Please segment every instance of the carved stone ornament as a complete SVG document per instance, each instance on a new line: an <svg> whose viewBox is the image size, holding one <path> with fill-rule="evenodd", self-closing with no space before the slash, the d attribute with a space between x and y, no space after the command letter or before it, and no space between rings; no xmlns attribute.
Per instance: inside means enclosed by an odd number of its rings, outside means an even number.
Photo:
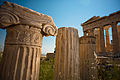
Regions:
<svg viewBox="0 0 120 80"><path fill-rule="evenodd" d="M0 28L3 28L4 29L12 25L15 25L20 24L33 26L37 28L42 29L43 33L47 36L56 36L57 34L57 28L54 23L51 17L43 14L39 13L27 8L20 6L16 4L5 1L0 7Z"/></svg>

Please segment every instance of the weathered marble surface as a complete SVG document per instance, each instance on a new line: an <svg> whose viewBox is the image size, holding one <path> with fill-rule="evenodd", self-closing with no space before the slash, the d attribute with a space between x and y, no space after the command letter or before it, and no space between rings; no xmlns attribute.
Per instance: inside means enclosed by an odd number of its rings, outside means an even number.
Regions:
<svg viewBox="0 0 120 80"><path fill-rule="evenodd" d="M57 28L54 23L51 17L40 13L36 12L32 10L18 5L13 3L8 2L4 2L0 7L0 28L5 28L10 26L11 25L20 24L24 24L34 26L34 27L42 29L42 30L45 34L46 35L56 35L57 33Z"/></svg>
<svg viewBox="0 0 120 80"><path fill-rule="evenodd" d="M55 57L54 68L55 66L54 71L54 80L81 80L80 77L80 69L79 71L80 65L79 67L80 63L79 48L79 40L78 33L77 29L70 27L66 28L68 27L63 27L58 29L58 34L56 38L56 48Z"/></svg>
<svg viewBox="0 0 120 80"><path fill-rule="evenodd" d="M96 41L95 37L91 36L82 36L84 37L80 37L79 40L80 44L79 42L80 46L79 50L80 56L80 76L81 80L97 80L97 71L95 61L94 53L96 49Z"/></svg>
<svg viewBox="0 0 120 80"><path fill-rule="evenodd" d="M43 36L53 36L57 35L57 27L55 26L51 17L37 12L31 10L18 5L13 3L8 2L4 2L0 7L0 28L5 29L7 33L5 41L5 45L4 49L3 56L0 66L0 80L39 80L39 75L40 61L42 42Z"/></svg>

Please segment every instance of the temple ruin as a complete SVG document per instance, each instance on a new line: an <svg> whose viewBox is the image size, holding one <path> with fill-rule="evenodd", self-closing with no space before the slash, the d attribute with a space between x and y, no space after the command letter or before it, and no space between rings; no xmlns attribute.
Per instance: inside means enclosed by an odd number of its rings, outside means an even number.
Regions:
<svg viewBox="0 0 120 80"><path fill-rule="evenodd" d="M56 38L56 46L55 61L54 78L55 76L54 80L92 80L97 80L98 78L97 65L101 64L105 62L109 62L109 64L111 64L115 63L120 64L120 63L118 63L120 55L120 26L116 24L119 22L120 22L120 11L113 13L108 16L101 17L97 16L97 17L95 16L91 18L87 21L81 24L81 25L83 28L83 30L84 36L80 37L80 39L79 36L75 37L75 35L73 36L70 34L75 34L75 31L69 31L69 28L61 28L58 30L58 34ZM77 67L76 69L80 71L76 73L81 77L76 79L71 77L70 77L72 69L74 69L74 67L71 68L72 65L76 66L75 62L79 62L79 68ZM109 30L110 26L112 29L112 40L110 44L110 41ZM70 58L73 57L73 52L75 57L76 56L75 60ZM74 39L78 39L78 37L79 39L79 43L76 41L74 41ZM74 75L75 71L74 70L72 74ZM66 62L70 60L68 59L72 60L70 62ZM67 77L68 74L66 73L69 73L69 77ZM78 47L77 44L79 44L80 45ZM79 51L79 55L77 54ZM78 58L77 56L79 56L79 60ZM74 46L75 44L77 46ZM71 65L68 64L71 63ZM105 37L104 35L105 32ZM119 58L114 58L117 57ZM73 63L71 62L74 61ZM71 56L69 56L70 54ZM58 58L58 62L57 60ZM68 68L68 72L67 70ZM70 68L70 72L69 70ZM64 71L65 69L65 73ZM73 44L74 42L74 45ZM66 59L68 60L65 60Z"/></svg>
<svg viewBox="0 0 120 80"><path fill-rule="evenodd" d="M105 53L103 52L113 52L113 54L116 54L120 52L120 36L119 38L120 31L119 33L120 26L117 26L118 22L120 22L120 11L113 13L108 16L101 17L97 16L97 17L95 16L91 18L87 21L80 25L83 27L84 36L86 36L88 33L88 36L95 36L96 34L96 51L97 53L101 52ZM112 42L110 46L109 35L108 31L111 26L112 30ZM105 37L106 39L106 48L105 45ZM106 35L104 38L104 29L105 31L105 35Z"/></svg>
<svg viewBox="0 0 120 80"><path fill-rule="evenodd" d="M114 66L114 64L120 65L120 62L118 62L120 59L120 25L117 25L120 20L120 11L116 11L118 12L113 13L108 16L101 17L97 16L97 17L95 16L91 18L87 21L80 25L83 27L84 36L88 37L92 36L96 38L96 50L92 50L94 51L94 60L95 59L94 63L96 63L97 67L95 67L99 69L102 66L108 66L108 68L110 64L110 66ZM83 80L91 80L91 78L87 79L83 79L86 78L85 76L89 75L86 72L85 74L81 74ZM112 40L110 42L110 37L109 33L112 32ZM112 31L110 31L109 27L110 28L112 28ZM93 55L91 54L93 54L93 52L89 54ZM85 65L88 66L90 67L90 65ZM84 65L80 65L83 66L84 68ZM89 56L88 60L90 58ZM82 54L84 53L79 53ZM87 54L86 57L88 56ZM84 60L83 58L83 60L82 63ZM84 71L79 71L82 72ZM97 73L99 72L94 72ZM90 74L93 75L95 74ZM91 61L90 59L89 61ZM93 78L92 80L94 80ZM104 64L106 65L103 65ZM97 75L96 76L97 78Z"/></svg>

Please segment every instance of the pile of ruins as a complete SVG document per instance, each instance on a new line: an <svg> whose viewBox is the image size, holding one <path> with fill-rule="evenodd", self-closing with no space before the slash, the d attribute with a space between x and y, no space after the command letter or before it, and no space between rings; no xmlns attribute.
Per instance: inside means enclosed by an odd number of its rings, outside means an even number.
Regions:
<svg viewBox="0 0 120 80"><path fill-rule="evenodd" d="M95 16L91 18L87 21L81 24L82 28L83 26L83 31L84 35L81 37L79 37L77 29L70 27L62 27L58 29L57 28L54 23L51 17L34 11L16 4L8 2L4 2L0 7L0 28L5 29L7 34L6 36L4 49L3 56L0 66L0 80L39 80L39 79L40 58L41 54L42 40L43 36L56 36L56 43L54 63L54 80L97 80L97 68L96 66L104 61L110 60L110 63L114 62L118 62L119 65L120 63L119 64L120 57L120 26L117 26L118 22L120 22L120 11L113 13L108 16L101 17L97 16L98 17ZM112 41L110 41L109 30L109 28L112 28Z"/></svg>

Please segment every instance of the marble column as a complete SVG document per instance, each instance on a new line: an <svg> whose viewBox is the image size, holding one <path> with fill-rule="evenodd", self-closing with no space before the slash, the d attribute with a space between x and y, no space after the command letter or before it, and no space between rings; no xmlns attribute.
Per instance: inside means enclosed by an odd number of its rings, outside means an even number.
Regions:
<svg viewBox="0 0 120 80"><path fill-rule="evenodd" d="M100 30L98 29L95 30L96 42L96 53L99 53L100 51Z"/></svg>
<svg viewBox="0 0 120 80"><path fill-rule="evenodd" d="M42 44L42 40L43 36L53 36L57 34L57 30L56 26L52 23L50 22L53 22L51 18L51 17L48 16L31 10L20 6L16 4L8 2L4 2L3 5L0 6L0 28L5 29L7 33L5 41L5 45L4 49L3 56L0 66L0 80L39 80L39 76L40 60L41 50Z"/></svg>
<svg viewBox="0 0 120 80"><path fill-rule="evenodd" d="M34 80L38 80L38 75L39 75L37 71L39 70L40 63L40 59L42 43L42 39L43 35L41 34L41 30L33 27L34 26L22 25L14 25L16 26L8 27L6 30L7 34L5 42L5 45L4 50L5 48L3 55L2 64L0 68L1 74L0 73L0 78L3 80L30 80L28 79Z"/></svg>
<svg viewBox="0 0 120 80"><path fill-rule="evenodd" d="M105 29L106 42L106 51L109 52L110 50L110 46L109 35L109 31L108 31L110 26L105 26L104 30Z"/></svg>
<svg viewBox="0 0 120 80"><path fill-rule="evenodd" d="M119 41L119 53L120 51L120 25L117 26L118 31L118 35Z"/></svg>
<svg viewBox="0 0 120 80"><path fill-rule="evenodd" d="M78 31L75 29L70 27L66 28L67 27L63 27L58 29L58 34L56 38L56 48L55 59L54 66L55 64L54 73L54 80L82 80L80 79L79 62L80 62L79 59L80 59L79 56L79 42Z"/></svg>
<svg viewBox="0 0 120 80"><path fill-rule="evenodd" d="M100 27L100 52L105 52L105 44L104 35L104 31L103 27Z"/></svg>
<svg viewBox="0 0 120 80"><path fill-rule="evenodd" d="M119 52L119 41L117 28L117 24L118 23L114 22L112 24L111 22L112 30L112 37L113 41L112 39L113 52L115 53Z"/></svg>
<svg viewBox="0 0 120 80"><path fill-rule="evenodd" d="M80 76L81 80L97 80L97 71L95 61L94 53L96 49L96 38L92 36L84 36L79 39L80 41L79 40L80 44L79 42L80 45L80 50L79 48L80 52Z"/></svg>

